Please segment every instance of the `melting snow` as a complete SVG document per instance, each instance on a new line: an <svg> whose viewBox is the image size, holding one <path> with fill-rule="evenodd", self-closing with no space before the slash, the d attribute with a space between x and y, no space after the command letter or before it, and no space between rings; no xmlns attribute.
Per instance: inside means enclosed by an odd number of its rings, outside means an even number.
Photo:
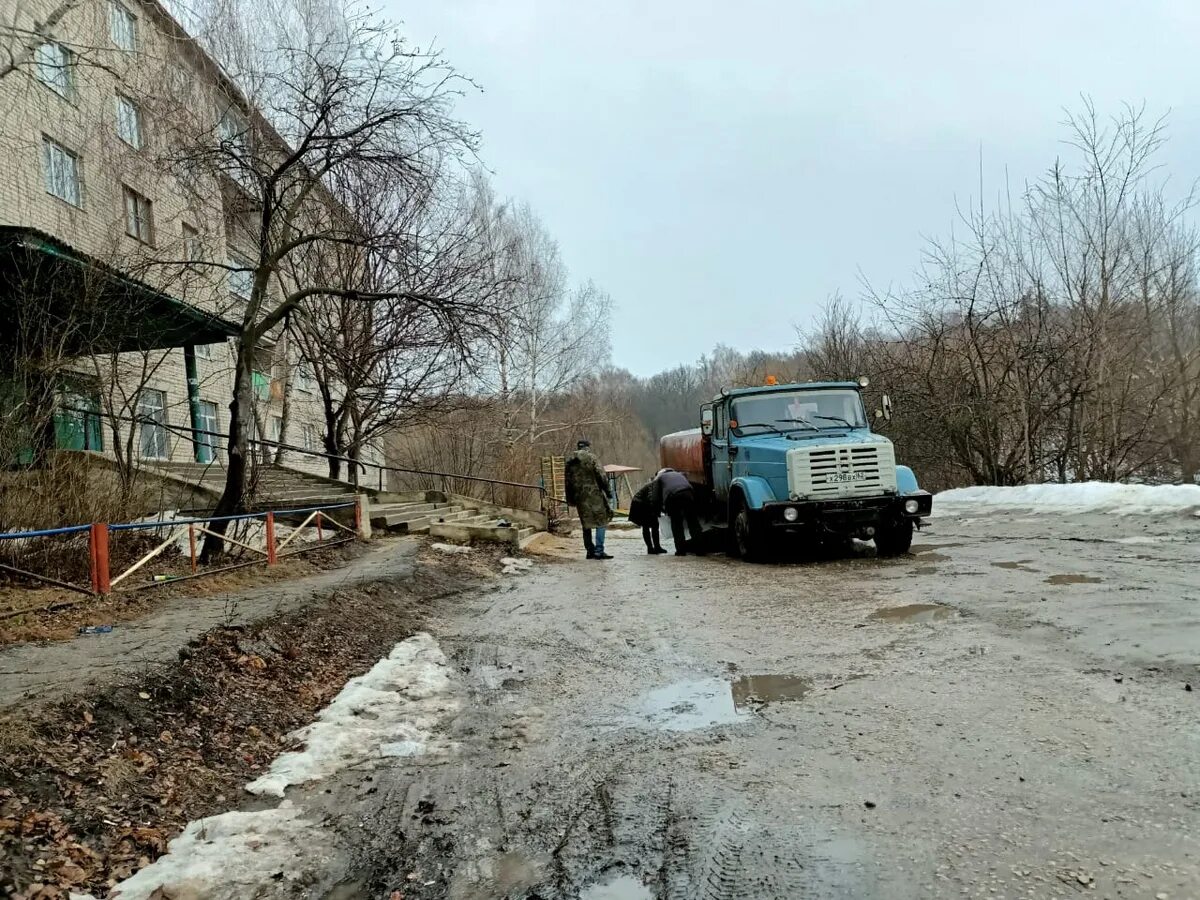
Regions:
<svg viewBox="0 0 1200 900"><path fill-rule="evenodd" d="M509 557L500 558L501 570L502 575L519 575L528 573L533 567L534 564L532 560Z"/></svg>
<svg viewBox="0 0 1200 900"><path fill-rule="evenodd" d="M422 755L439 746L433 733L445 715L458 709L452 694L447 660L431 636L421 633L398 644L366 674L351 680L310 726L293 733L292 738L305 743L305 749L280 755L265 775L246 786L253 793L283 796L286 787L324 778L365 761ZM287 799L274 808L250 812L235 811L195 821L168 845L167 853L114 888L111 900L147 900L161 896L213 900L242 900L247 897L287 898L296 896L322 874L334 849L332 837ZM72 900L95 900L88 895L74 894Z"/></svg>
<svg viewBox="0 0 1200 900"><path fill-rule="evenodd" d="M472 548L468 546L443 543L434 543L430 545L432 549L442 553L451 555L458 554L467 554L472 552Z"/></svg>
<svg viewBox="0 0 1200 900"><path fill-rule="evenodd" d="M1120 515L1157 515L1200 512L1200 485L1150 485L1087 482L1070 484L1042 484L1011 487L972 487L945 491L935 495L934 514L962 514L990 509L1011 510L1040 510L1071 513L1108 513Z"/></svg>
<svg viewBox="0 0 1200 900"><path fill-rule="evenodd" d="M160 896L214 900L237 900L259 895L262 884L277 884L275 896L291 896L323 866L320 848L329 843L321 839L317 826L301 817L300 811L285 801L278 808L251 812L231 812L191 822L181 834L169 843L167 854L119 884L109 896L114 900L147 900Z"/></svg>
<svg viewBox="0 0 1200 900"><path fill-rule="evenodd" d="M350 680L339 694L311 724L292 733L291 738L305 744L304 749L282 754L272 764L268 772L245 787L251 793L283 797L286 787L320 779L372 758L420 755L434 742L432 731L444 714L457 708L457 702L449 696L450 683L446 658L430 635L420 633L399 644L364 675Z"/></svg>

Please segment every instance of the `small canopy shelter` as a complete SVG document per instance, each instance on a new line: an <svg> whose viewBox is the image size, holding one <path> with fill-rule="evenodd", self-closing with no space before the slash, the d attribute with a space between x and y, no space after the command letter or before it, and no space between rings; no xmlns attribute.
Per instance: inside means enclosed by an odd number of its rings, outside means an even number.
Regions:
<svg viewBox="0 0 1200 900"><path fill-rule="evenodd" d="M609 482L611 495L616 499L617 507L622 510L628 509L621 502L620 488L623 483L627 497L631 499L634 492L630 479L630 475L641 471L640 468L614 464L608 464L603 467Z"/></svg>
<svg viewBox="0 0 1200 900"><path fill-rule="evenodd" d="M59 356L93 355L104 353L152 350L220 342L238 333L237 326L212 313L206 312L145 284L41 231L13 226L0 226L0 309L6 327L0 330L0 358L12 360L16 354L37 355L51 351Z"/></svg>
<svg viewBox="0 0 1200 900"><path fill-rule="evenodd" d="M197 427L198 390L194 372L193 345L219 343L239 333L236 324L186 303L72 247L49 234L28 227L0 226L0 383L0 423L4 431L1 465L39 463L53 446L94 450L99 444L99 421L96 414L57 413L52 416L47 412L61 405L56 396L67 391L75 405L98 410L98 401L78 392L66 360L117 353L184 348L193 427Z"/></svg>

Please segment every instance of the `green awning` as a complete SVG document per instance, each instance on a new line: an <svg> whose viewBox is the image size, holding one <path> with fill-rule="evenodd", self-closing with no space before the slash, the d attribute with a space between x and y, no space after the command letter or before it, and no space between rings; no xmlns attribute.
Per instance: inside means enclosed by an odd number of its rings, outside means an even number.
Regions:
<svg viewBox="0 0 1200 900"><path fill-rule="evenodd" d="M238 333L237 325L148 286L40 231L13 226L0 226L0 318L7 326L0 330L0 353L12 360L17 354L37 356L50 352L61 357L159 349L220 342Z"/></svg>

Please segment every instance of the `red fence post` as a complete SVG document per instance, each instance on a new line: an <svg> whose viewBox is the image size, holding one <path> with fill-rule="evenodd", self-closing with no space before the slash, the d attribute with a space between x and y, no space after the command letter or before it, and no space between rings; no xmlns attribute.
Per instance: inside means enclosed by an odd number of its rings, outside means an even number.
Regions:
<svg viewBox="0 0 1200 900"><path fill-rule="evenodd" d="M189 546L191 569L193 575L197 572L196 540L195 537L195 527L194 523L189 523L188 527L189 541Z"/></svg>
<svg viewBox="0 0 1200 900"><path fill-rule="evenodd" d="M111 593L109 562L108 527L107 523L91 523L89 539L91 585L93 594L102 595Z"/></svg>
<svg viewBox="0 0 1200 900"><path fill-rule="evenodd" d="M266 541L267 565L275 565L277 561L275 537L274 518L273 510L266 513Z"/></svg>
<svg viewBox="0 0 1200 900"><path fill-rule="evenodd" d="M362 531L362 505L360 501L360 495L356 494L353 513L353 524L356 536L361 537Z"/></svg>

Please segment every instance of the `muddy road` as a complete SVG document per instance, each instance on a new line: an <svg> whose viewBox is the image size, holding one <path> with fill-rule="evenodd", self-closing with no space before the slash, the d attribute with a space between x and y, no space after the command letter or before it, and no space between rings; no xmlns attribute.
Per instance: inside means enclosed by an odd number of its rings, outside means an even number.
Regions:
<svg viewBox="0 0 1200 900"><path fill-rule="evenodd" d="M458 672L463 703L448 729L456 751L402 762L328 795L330 820L358 848L338 896L497 898L1071 897L1200 897L1200 550L1196 518L1007 515L939 518L906 558L754 566L722 558L647 557L634 532L610 540L614 561L544 560L528 575L445 607L433 632Z"/></svg>

